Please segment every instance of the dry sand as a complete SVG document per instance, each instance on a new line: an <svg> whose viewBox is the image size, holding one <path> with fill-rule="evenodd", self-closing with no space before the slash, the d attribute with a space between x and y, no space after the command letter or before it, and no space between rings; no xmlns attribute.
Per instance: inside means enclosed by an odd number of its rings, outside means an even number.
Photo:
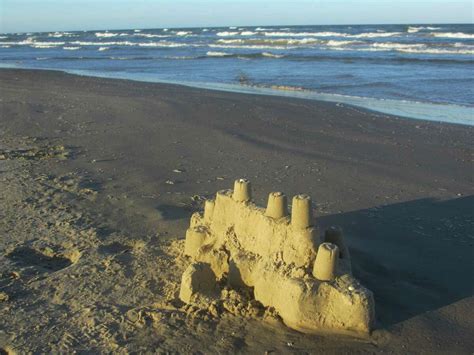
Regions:
<svg viewBox="0 0 474 355"><path fill-rule="evenodd" d="M470 354L474 351L473 244L474 217L473 202L472 127L400 119L342 105L284 98L231 94L175 86L81 77L45 71L0 70L0 344L1 352L77 352L284 353L443 353ZM255 201L263 206L270 191L284 191L289 197L302 192L312 195L321 229L334 225L343 226L351 252L354 276L375 293L377 326L368 341L339 336L305 335L284 327L273 314L251 311L256 305L238 295L230 294L227 308L205 312L184 305L178 298L180 278L189 261L183 256L184 240L191 213L202 208L202 199L230 186L238 177L250 178L255 187Z"/></svg>

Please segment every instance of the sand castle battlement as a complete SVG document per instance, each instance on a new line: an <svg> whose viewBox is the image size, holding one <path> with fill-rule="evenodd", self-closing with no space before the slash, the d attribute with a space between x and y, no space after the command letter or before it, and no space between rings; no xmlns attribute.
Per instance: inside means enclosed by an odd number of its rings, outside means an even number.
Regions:
<svg viewBox="0 0 474 355"><path fill-rule="evenodd" d="M217 281L226 281L229 286L237 289L244 287L252 288L255 299L267 307L273 307L288 327L304 332L369 333L374 321L374 304L372 292L361 286L351 273L350 255L341 231L336 228L329 229L321 237L318 228L314 225L310 197L302 194L293 197L290 216L287 209L287 197L281 192L270 193L266 210L258 207L251 200L251 185L247 179L235 180L234 190L225 190L217 192L215 200L206 200L204 214L198 213L193 214L189 228L186 233L185 252L194 261L183 274L180 294L180 298L187 303L207 302L219 293Z"/></svg>

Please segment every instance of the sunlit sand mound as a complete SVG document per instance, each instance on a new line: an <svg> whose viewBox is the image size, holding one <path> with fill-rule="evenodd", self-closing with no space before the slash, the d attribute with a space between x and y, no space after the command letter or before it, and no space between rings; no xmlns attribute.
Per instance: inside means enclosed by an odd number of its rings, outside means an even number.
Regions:
<svg viewBox="0 0 474 355"><path fill-rule="evenodd" d="M330 332L360 334L369 333L374 322L374 302L372 292L363 287L352 275L349 251L345 245L341 231L335 228L326 231L322 237L313 222L310 196L302 195L295 196L292 202L291 219L287 211L287 199L283 193L275 192L269 195L267 209L260 208L251 202L251 188L248 180L240 179L235 182L234 190L218 191L215 200L206 201L204 213L194 213L186 235L185 254L191 257L192 262L183 274L180 295L181 300L187 303L205 306L222 295L222 286L226 285L232 288L253 290L253 297L265 306L274 308L287 326L306 333L319 332Z"/></svg>

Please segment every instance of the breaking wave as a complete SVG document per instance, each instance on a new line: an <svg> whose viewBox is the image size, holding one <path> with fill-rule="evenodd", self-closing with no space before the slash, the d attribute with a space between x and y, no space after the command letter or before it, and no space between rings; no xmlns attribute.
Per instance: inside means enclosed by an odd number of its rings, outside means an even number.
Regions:
<svg viewBox="0 0 474 355"><path fill-rule="evenodd" d="M258 38L256 39L221 39L216 42L218 44L230 44L253 45L258 45L269 46L276 45L274 46L296 45L309 45L319 43L322 41L314 38L292 39L272 39Z"/></svg>
<svg viewBox="0 0 474 355"><path fill-rule="evenodd" d="M474 39L474 34L459 32L453 33L455 32L434 32L430 34L435 37L448 38L470 39Z"/></svg>
<svg viewBox="0 0 474 355"><path fill-rule="evenodd" d="M219 32L215 34L218 36L235 36L239 34L239 32L235 32L223 31L225 32Z"/></svg>
<svg viewBox="0 0 474 355"><path fill-rule="evenodd" d="M154 34L140 33L136 33L132 36L137 37L155 38L168 38L172 36L170 35L164 35Z"/></svg>
<svg viewBox="0 0 474 355"><path fill-rule="evenodd" d="M278 59L280 58L284 58L285 56L285 55L269 53L270 52L264 52L260 54L264 57L276 58Z"/></svg>
<svg viewBox="0 0 474 355"><path fill-rule="evenodd" d="M232 44L210 44L207 46L211 48L234 49L248 49L275 50L284 50L293 49L297 47L286 46L288 45L281 46L275 45L250 45L246 44L242 45Z"/></svg>
<svg viewBox="0 0 474 355"><path fill-rule="evenodd" d="M344 46L351 45L362 44L366 43L361 41L345 40L330 40L326 42L325 45L332 47Z"/></svg>
<svg viewBox="0 0 474 355"><path fill-rule="evenodd" d="M467 47L462 47L461 49L447 48L438 48L428 47L424 44L412 44L390 43L374 43L368 46L358 47L334 47L330 49L336 50L359 51L393 51L405 53L422 54L430 54L453 55L474 55L474 50Z"/></svg>
<svg viewBox="0 0 474 355"><path fill-rule="evenodd" d="M221 57L230 56L233 54L229 53L213 51L208 51L206 54L207 56L212 57Z"/></svg>
<svg viewBox="0 0 474 355"><path fill-rule="evenodd" d="M264 32L264 36L277 37L336 37L359 38L366 38L389 37L400 36L403 32L372 32L356 34L352 34L336 32L329 32L324 32Z"/></svg>
<svg viewBox="0 0 474 355"><path fill-rule="evenodd" d="M124 41L102 42L80 41L72 41L74 42L69 42L69 44L85 46L99 46L103 47L112 46L125 46L148 47L157 47L166 48L185 47L190 45L183 43L171 42L167 41L151 42L138 42Z"/></svg>
<svg viewBox="0 0 474 355"><path fill-rule="evenodd" d="M178 36L187 36L192 34L192 32L188 31L179 31L174 33Z"/></svg>
<svg viewBox="0 0 474 355"><path fill-rule="evenodd" d="M116 37L118 34L119 33L102 32L99 32L95 33L96 38L97 37L106 38Z"/></svg>
<svg viewBox="0 0 474 355"><path fill-rule="evenodd" d="M426 30L430 30L432 31L441 29L440 27L436 27L426 26L427 27L421 26L409 26L407 30L408 33L416 33L420 31Z"/></svg>

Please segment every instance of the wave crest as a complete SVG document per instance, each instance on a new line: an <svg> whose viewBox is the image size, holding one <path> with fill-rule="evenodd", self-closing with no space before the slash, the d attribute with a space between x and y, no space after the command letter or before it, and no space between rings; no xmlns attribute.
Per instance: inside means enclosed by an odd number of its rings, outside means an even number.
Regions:
<svg viewBox="0 0 474 355"><path fill-rule="evenodd" d="M104 32L96 32L95 35L96 37L103 38L108 38L115 37L119 34L116 33Z"/></svg>
<svg viewBox="0 0 474 355"><path fill-rule="evenodd" d="M474 39L474 34L459 32L453 33L455 32L434 32L430 34L435 37L448 38L470 39Z"/></svg>

